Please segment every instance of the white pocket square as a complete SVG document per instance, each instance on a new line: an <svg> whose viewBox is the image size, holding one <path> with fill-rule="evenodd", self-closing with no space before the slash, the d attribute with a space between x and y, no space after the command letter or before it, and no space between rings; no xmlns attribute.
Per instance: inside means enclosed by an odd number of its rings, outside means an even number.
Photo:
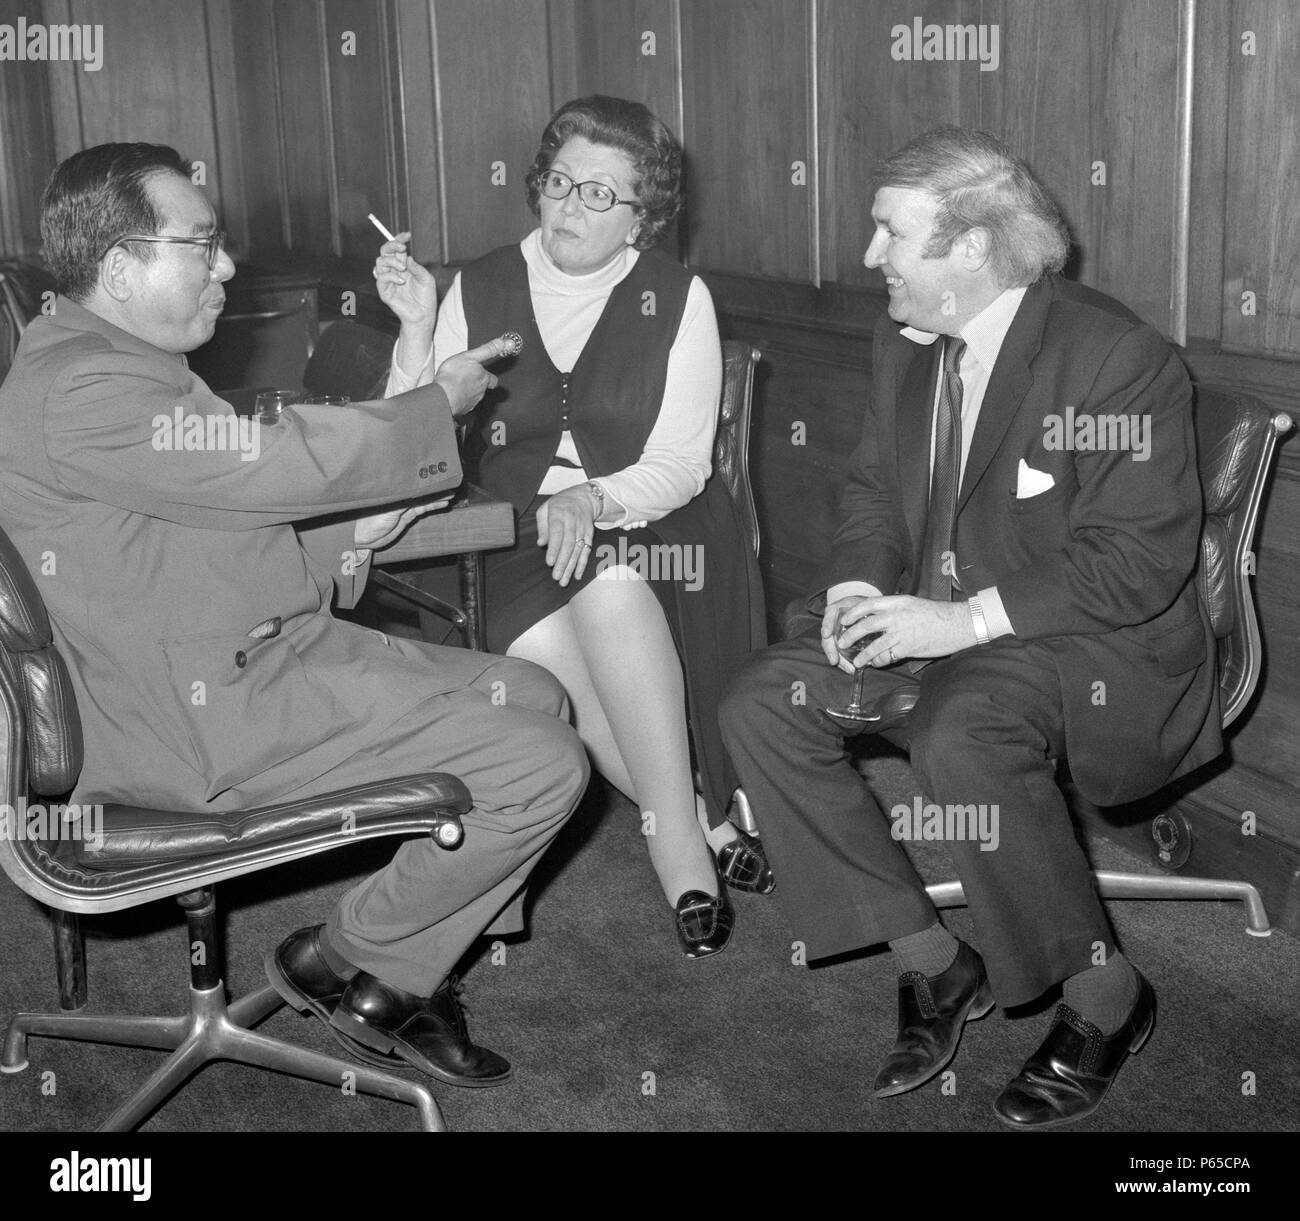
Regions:
<svg viewBox="0 0 1300 1221"><path fill-rule="evenodd" d="M1015 495L1017 499L1027 499L1041 494L1051 489L1054 485L1054 480L1051 474L1031 468L1024 459L1019 460L1017 484Z"/></svg>

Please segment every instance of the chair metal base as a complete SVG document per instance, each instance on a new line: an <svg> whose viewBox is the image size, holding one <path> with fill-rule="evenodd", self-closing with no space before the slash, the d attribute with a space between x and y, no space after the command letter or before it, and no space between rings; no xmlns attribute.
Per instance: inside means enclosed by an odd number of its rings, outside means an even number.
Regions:
<svg viewBox="0 0 1300 1221"><path fill-rule="evenodd" d="M0 1061L0 1072L17 1073L27 1068L27 1039L29 1035L169 1050L173 1053L144 1083L103 1121L98 1130L106 1132L130 1131L143 1121L202 1066L216 1059L240 1063L331 1085L415 1105L422 1131L446 1131L440 1108L427 1087L380 1070L315 1053L250 1030L285 1002L269 984L227 1005L222 982L212 988L191 988L191 1011L188 1017L127 1016L75 1014L17 1014L8 1028Z"/></svg>
<svg viewBox="0 0 1300 1221"><path fill-rule="evenodd" d="M1094 876L1100 898L1109 899L1238 900L1244 903L1248 935L1268 937L1272 931L1259 890L1248 882L1234 880L1139 874L1096 870ZM951 881L927 886L927 893L935 907L940 909L966 906L966 900L960 881Z"/></svg>

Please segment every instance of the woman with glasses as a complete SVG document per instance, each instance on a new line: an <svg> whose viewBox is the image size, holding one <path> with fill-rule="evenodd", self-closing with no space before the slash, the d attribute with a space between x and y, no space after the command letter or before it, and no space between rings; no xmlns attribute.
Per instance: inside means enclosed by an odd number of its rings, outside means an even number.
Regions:
<svg viewBox="0 0 1300 1221"><path fill-rule="evenodd" d="M541 223L520 242L492 252L461 270L438 311L433 277L406 254L406 233L383 246L374 270L381 296L402 322L388 393L426 382L443 359L474 344L478 335L516 331L525 339L520 355L497 370L501 384L477 408L465 448L467 477L518 509L517 545L485 556L488 648L541 663L564 682L576 725L599 771L638 806L652 862L673 912L681 949L693 959L725 948L735 919L723 885L767 894L774 882L758 841L742 834L724 816L734 782L716 728L716 704L728 667L764 639L761 590L737 511L720 479L709 480L721 384L721 352L712 302L702 282L653 249L677 216L682 199L682 148L664 125L640 103L594 95L565 104L550 121L526 180L529 205ZM697 798L692 777L691 741L705 791Z"/></svg>

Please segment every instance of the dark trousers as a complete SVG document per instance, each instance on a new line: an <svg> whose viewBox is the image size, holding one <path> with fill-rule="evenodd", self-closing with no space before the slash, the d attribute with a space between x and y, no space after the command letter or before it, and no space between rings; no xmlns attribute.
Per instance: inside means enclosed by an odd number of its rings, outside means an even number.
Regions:
<svg viewBox="0 0 1300 1221"><path fill-rule="evenodd" d="M815 624L798 637L753 654L728 690L720 713L723 737L742 781L778 882L776 893L811 958L829 956L899 938L930 926L938 917L901 843L903 836L943 825L944 840L963 885L995 995L1003 1007L1030 1002L1055 983L1093 965L1114 948L1113 939L1055 777L1055 761L1064 751L1060 687L1050 642L1004 639L936 661L921 671L921 695L906 731L911 761L927 806L896 822L884 814L851 762L842 731L820 710L848 703L852 679L825 661ZM872 670L866 676L864 700L872 701L913 677L905 672ZM996 827L996 847L991 835L979 840L970 831Z"/></svg>

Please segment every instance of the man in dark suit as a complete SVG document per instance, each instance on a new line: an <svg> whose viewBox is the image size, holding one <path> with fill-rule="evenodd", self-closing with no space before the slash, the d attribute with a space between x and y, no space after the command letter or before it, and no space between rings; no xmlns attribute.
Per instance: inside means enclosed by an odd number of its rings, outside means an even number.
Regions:
<svg viewBox="0 0 1300 1221"><path fill-rule="evenodd" d="M426 837L403 842L390 865L344 894L325 924L295 932L273 954L267 971L286 1000L317 1015L349 1050L365 1059L394 1047L403 1059L448 1084L495 1086L511 1075L506 1059L471 1042L448 974L479 933L519 931L523 883L586 787L586 755L567 722L564 693L548 673L525 662L391 638L333 618L331 601L350 608L363 590L373 549L382 547L461 480L453 417L471 410L495 379L481 364L501 354L498 341L448 359L427 388L379 402L289 409L272 425L243 420L188 369L183 355L211 338L233 270L212 208L174 149L146 144L109 144L72 155L53 174L41 206L45 250L63 294L27 328L0 396L0 519L36 578L73 681L85 737L85 764L72 799L223 812L345 789L360 783L434 769L459 775L475 800L459 850L447 854Z"/></svg>
<svg viewBox="0 0 1300 1221"><path fill-rule="evenodd" d="M1154 1023L1153 990L1117 948L1054 776L1065 755L1079 791L1101 805L1137 799L1221 752L1213 638L1192 586L1201 517L1188 377L1167 342L1112 298L1057 277L1069 246L1061 216L1026 166L993 137L948 127L918 138L886 160L878 173L867 265L885 274L890 307L873 334L873 392L847 478L839 526L800 635L754 656L733 684L722 713L723 734L743 781L796 931L816 958L888 941L900 966L898 1039L874 1082L879 1097L908 1091L934 1076L955 1056L962 1025L992 1009L1028 1003L1063 981L1064 998L1044 1042L994 1103L1000 1119L1024 1129L1072 1121L1095 1110L1128 1054L1139 1049ZM847 705L853 668L863 669L868 728L906 746L925 799L884 817L852 764L844 742L863 726L831 719L823 710ZM899 840L944 838L969 901L980 953L944 930Z"/></svg>

